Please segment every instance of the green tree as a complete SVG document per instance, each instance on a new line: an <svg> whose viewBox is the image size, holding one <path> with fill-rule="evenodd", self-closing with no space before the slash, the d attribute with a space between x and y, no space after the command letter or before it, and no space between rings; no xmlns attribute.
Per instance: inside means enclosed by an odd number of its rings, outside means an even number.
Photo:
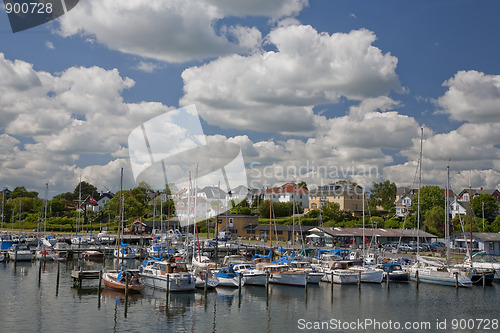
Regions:
<svg viewBox="0 0 500 333"><path fill-rule="evenodd" d="M425 218L423 222L424 227L427 231L440 237L443 237L445 230L445 214L444 207L435 206L426 211Z"/></svg>
<svg viewBox="0 0 500 333"><path fill-rule="evenodd" d="M33 191L27 191L25 187L23 186L19 187L17 187L11 192L10 197L12 199L21 198L34 198L38 196L38 193Z"/></svg>
<svg viewBox="0 0 500 333"><path fill-rule="evenodd" d="M445 203L444 191L437 186L423 186L420 190L420 210L422 218L421 221L423 221L427 212L434 207L444 207ZM412 201L412 210L417 213L418 201L417 196L415 196Z"/></svg>
<svg viewBox="0 0 500 333"><path fill-rule="evenodd" d="M73 193L75 198L79 199L80 193L80 188L81 190L81 199L84 200L89 196L97 197L97 188L91 184L86 182L87 181L81 181L76 187Z"/></svg>
<svg viewBox="0 0 500 333"><path fill-rule="evenodd" d="M305 189L308 189L307 184L305 181L302 181L297 184L300 188L301 187Z"/></svg>
<svg viewBox="0 0 500 333"><path fill-rule="evenodd" d="M474 215L482 218L483 214L483 203L484 205L484 218L490 222L494 221L498 214L499 205L495 198L489 194L480 194L482 195L475 196L472 200L472 206Z"/></svg>
<svg viewBox="0 0 500 333"><path fill-rule="evenodd" d="M376 183L373 184L373 188L370 192L370 197L368 202L370 209L375 210L377 206L381 206L385 210L391 210L395 208L395 202L397 191L397 187L395 183L391 183L388 179L384 182Z"/></svg>

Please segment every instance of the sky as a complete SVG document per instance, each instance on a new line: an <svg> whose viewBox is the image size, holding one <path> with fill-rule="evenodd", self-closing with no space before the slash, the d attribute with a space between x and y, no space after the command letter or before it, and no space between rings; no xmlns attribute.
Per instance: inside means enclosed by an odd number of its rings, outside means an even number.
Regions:
<svg viewBox="0 0 500 333"><path fill-rule="evenodd" d="M500 188L500 44L495 40L500 30L500 21L496 18L500 5L496 0L351 1L308 0L81 0L76 6L58 19L31 29L13 33L4 9L0 9L0 187L14 188L20 185L43 194L47 182L50 196L74 190L81 178L103 191L120 189L120 168L124 167L124 188L137 187L129 158L128 137L134 129L156 117L182 107L195 105L207 141L225 141L240 147L250 188L267 187L290 181L305 181L312 187L341 179L349 179L369 188L375 182L389 180L400 186L417 186L421 135L423 127L422 164L422 185L446 186L446 166L450 165L450 184L457 192L466 187Z"/></svg>

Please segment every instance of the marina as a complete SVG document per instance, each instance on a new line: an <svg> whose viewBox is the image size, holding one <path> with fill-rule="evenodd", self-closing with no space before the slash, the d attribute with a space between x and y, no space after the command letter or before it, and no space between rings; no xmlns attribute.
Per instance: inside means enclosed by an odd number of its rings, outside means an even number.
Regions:
<svg viewBox="0 0 500 333"><path fill-rule="evenodd" d="M34 332L38 331L67 332L69 327L75 332L99 331L114 332L160 331L171 332L230 332L237 326L239 332L280 332L301 331L300 327L309 323L327 323L350 322L371 319L380 322L410 322L421 325L431 323L431 328L424 331L434 331L439 323L446 321L449 329L453 320L478 318L497 320L500 303L500 284L494 284L484 289L477 287L462 289L426 284L417 288L415 283L391 283L388 289L385 284L365 284L360 288L355 285L340 285L325 283L310 286L306 289L281 285L270 285L266 295L266 288L246 285L241 289L219 287L205 294L202 289L187 293L171 293L147 287L139 293L128 295L105 289L99 292L96 283L84 282L84 288L76 288L72 286L71 277L75 261L60 263L60 285L56 288L58 262L36 262L0 263L0 289L2 298L9 306L4 306L0 314L1 330ZM84 269L94 268L96 272L104 266L112 267L113 262L112 258L104 263L92 263ZM381 331L372 326L366 326L362 331ZM38 275L40 264L41 268L40 282Z"/></svg>
<svg viewBox="0 0 500 333"><path fill-rule="evenodd" d="M414 331L439 331L445 326L450 330L452 323L459 325L461 320L475 320L479 318L489 321L489 326L498 324L498 308L500 304L500 283L476 284L469 288L418 283L397 277L363 283L361 268L353 271L349 260L339 260L338 265L314 264L319 260L313 258L312 262L288 260L296 266L303 266L320 274L318 267L325 266L323 279L318 283L306 282L308 272L286 273L285 264L265 264L271 257L288 251L275 249L269 253L269 247L240 244L240 249L221 253L217 261L219 270L223 267L245 267L250 273L253 269L250 263L236 264L246 259L243 252L260 252L256 273L264 272L258 283L246 283L245 270L241 275L235 274L232 284L222 283L215 287L206 287L185 269L180 274L167 266L182 265L173 261L164 261L114 258L111 245L101 260L86 259L83 254L88 248L74 249L75 245L69 248L64 261L36 259L25 261L6 260L0 263L0 290L2 298L10 304L0 312L1 329L12 330L67 332L69 326L76 332L86 332L90 330L114 332L156 331L177 332L228 332L238 326L238 332L275 332L335 330L346 331L344 322L358 325L354 331L376 332L382 330L383 325L412 323ZM134 290L131 281L129 293L116 287L111 289L106 286L104 275L116 272L119 259L130 277L137 276L146 281ZM282 280L287 273L301 276L302 281L289 283ZM409 270L410 264L396 264L398 270ZM345 283L337 281L343 275L353 277ZM400 254L393 257L394 262L403 257L415 258ZM197 268L202 275L210 271L208 266L203 269ZM25 312L34 320L25 320ZM325 249L315 253L328 253ZM205 248L203 254L211 254ZM258 267L270 267L261 271ZM282 256L281 263L288 261ZM113 273L116 281L119 274ZM127 238L128 243L136 242ZM340 253L349 254L343 249ZM188 252L187 257L194 257Z"/></svg>

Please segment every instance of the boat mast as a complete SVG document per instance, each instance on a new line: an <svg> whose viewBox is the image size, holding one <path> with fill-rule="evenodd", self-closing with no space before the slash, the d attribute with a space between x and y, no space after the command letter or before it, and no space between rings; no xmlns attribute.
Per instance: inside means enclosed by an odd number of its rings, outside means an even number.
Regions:
<svg viewBox="0 0 500 333"><path fill-rule="evenodd" d="M119 271L120 263L120 247L121 243L120 232L120 228L122 217L122 193L123 173L123 166L121 169L120 188L119 207L119 213L118 228L117 245L118 255L116 269L117 273Z"/></svg>
<svg viewBox="0 0 500 333"><path fill-rule="evenodd" d="M446 245L447 243L446 250L446 258L447 266L449 266L450 262L449 243L450 239L449 238L449 190L449 164L447 167L447 180L446 187L445 208L445 225Z"/></svg>
<svg viewBox="0 0 500 333"><path fill-rule="evenodd" d="M47 209L48 193L48 183L46 183L45 200L44 217L44 233L46 233L47 214Z"/></svg>
<svg viewBox="0 0 500 333"><path fill-rule="evenodd" d="M419 165L419 181L417 197L417 261L419 257L419 240L420 220L420 193L421 189L422 171L422 160L423 140L423 127L421 127L421 137L420 144Z"/></svg>
<svg viewBox="0 0 500 333"><path fill-rule="evenodd" d="M473 211L472 208L472 204L471 197L472 199L471 180L471 176L472 170L469 177L469 199L470 217L470 251L469 258L472 259L472 253L473 239L472 235L473 223L472 215Z"/></svg>
<svg viewBox="0 0 500 333"><path fill-rule="evenodd" d="M272 199L273 191L271 188L270 201L270 220L269 222L270 226L269 233L270 245L270 249L272 249Z"/></svg>
<svg viewBox="0 0 500 333"><path fill-rule="evenodd" d="M363 200L362 207L363 215L362 219L363 223L363 231L362 236L363 234L362 245L363 243L362 252L363 257L362 266L366 265L365 264L365 195L364 188L363 186L362 193L362 202ZM333 284L333 281L332 282Z"/></svg>

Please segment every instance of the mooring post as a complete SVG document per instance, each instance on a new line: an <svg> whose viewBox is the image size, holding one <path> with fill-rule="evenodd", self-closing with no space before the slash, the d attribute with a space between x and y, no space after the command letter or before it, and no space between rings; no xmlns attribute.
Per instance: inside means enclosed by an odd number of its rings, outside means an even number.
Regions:
<svg viewBox="0 0 500 333"><path fill-rule="evenodd" d="M241 288L242 278L241 274L242 273L238 274L238 290L239 298L241 298Z"/></svg>
<svg viewBox="0 0 500 333"><path fill-rule="evenodd" d="M170 279L170 276L167 272L166 292L166 306L168 306L169 296Z"/></svg>
<svg viewBox="0 0 500 333"><path fill-rule="evenodd" d="M58 261L57 264L57 269L56 286L56 297L58 294L59 285L60 277L60 261Z"/></svg>
<svg viewBox="0 0 500 333"><path fill-rule="evenodd" d="M330 280L331 284L331 293L333 297L334 284L334 280L333 282L334 273L332 269L331 274L331 282Z"/></svg>
<svg viewBox="0 0 500 333"><path fill-rule="evenodd" d="M389 275L388 271L385 275L386 279L386 288L389 289L389 283L390 281Z"/></svg>
<svg viewBox="0 0 500 333"><path fill-rule="evenodd" d="M361 289L361 271L359 271L358 274L358 289Z"/></svg>
<svg viewBox="0 0 500 333"><path fill-rule="evenodd" d="M485 288L486 282L485 274L483 271L482 276L482 281L483 289Z"/></svg>
<svg viewBox="0 0 500 333"><path fill-rule="evenodd" d="M207 266L205 274L204 289L204 294L205 298L207 296L208 284L208 276L209 272L208 270L208 266ZM201 276L201 273L200 274Z"/></svg>
<svg viewBox="0 0 500 333"><path fill-rule="evenodd" d="M40 287L41 279L42 263L42 258L40 258L39 262L38 283Z"/></svg>
<svg viewBox="0 0 500 333"><path fill-rule="evenodd" d="M418 290L419 284L419 274L418 269L415 274L416 282L416 287Z"/></svg>
<svg viewBox="0 0 500 333"><path fill-rule="evenodd" d="M455 274L455 286L457 290L459 286L458 277L458 272L453 273Z"/></svg>
<svg viewBox="0 0 500 333"><path fill-rule="evenodd" d="M125 277L125 295L126 299L128 297L129 289L129 274L126 274Z"/></svg>

